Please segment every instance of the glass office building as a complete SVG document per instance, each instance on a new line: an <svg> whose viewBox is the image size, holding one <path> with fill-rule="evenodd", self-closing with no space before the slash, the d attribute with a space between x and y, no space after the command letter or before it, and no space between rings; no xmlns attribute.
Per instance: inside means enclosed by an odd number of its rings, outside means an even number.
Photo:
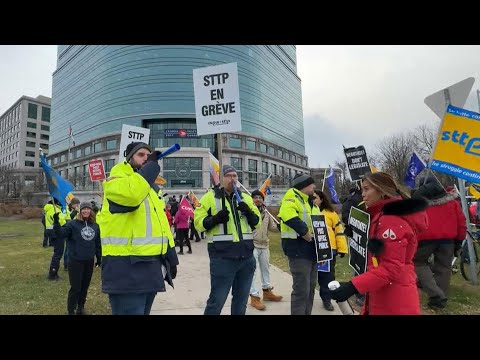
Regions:
<svg viewBox="0 0 480 360"><path fill-rule="evenodd" d="M50 141L50 160L60 170L66 165L62 158L69 146L69 129L71 125L75 141L70 157L71 162L81 171L87 160L96 157L108 161L107 172L117 160L122 123L150 128L150 146L165 148L177 142L185 149L163 162L162 168L170 186L208 188L208 151L216 153L214 135L196 136L195 111L192 70L196 68L234 62L238 64L242 132L224 135L223 162L238 165L250 185L254 186L270 173L278 177L279 184L288 180L298 171L308 171L305 153L301 89L301 81L297 74L295 46L289 45L194 45L133 45L97 45L93 46L63 45L58 47L57 68L53 75Z"/></svg>

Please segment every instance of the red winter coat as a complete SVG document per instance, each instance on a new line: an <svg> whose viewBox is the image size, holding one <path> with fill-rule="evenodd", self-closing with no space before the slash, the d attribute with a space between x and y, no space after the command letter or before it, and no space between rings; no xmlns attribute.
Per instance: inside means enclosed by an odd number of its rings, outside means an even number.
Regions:
<svg viewBox="0 0 480 360"><path fill-rule="evenodd" d="M460 203L455 199L459 197L457 192L451 192L440 198L432 200L427 199L428 207L426 211L428 216L429 224L429 229L418 236L418 241L427 240L461 240L465 239L466 233L466 219L462 211Z"/></svg>
<svg viewBox="0 0 480 360"><path fill-rule="evenodd" d="M373 315L381 315L420 314L419 294L416 284L416 274L413 259L417 249L417 234L424 231L428 228L428 219L425 210L427 205L425 200L419 199L403 200L397 197L378 202L366 210L371 215L369 234L369 239L378 239L382 245L382 250L376 257L379 266L374 266L372 260L372 254L368 251L367 268L366 272L352 279L352 283L359 292L367 295L362 313Z"/></svg>

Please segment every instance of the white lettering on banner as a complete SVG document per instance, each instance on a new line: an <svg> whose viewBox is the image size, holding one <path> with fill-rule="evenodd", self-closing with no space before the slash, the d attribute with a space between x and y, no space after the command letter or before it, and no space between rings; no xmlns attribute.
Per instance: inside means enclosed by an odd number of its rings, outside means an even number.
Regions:
<svg viewBox="0 0 480 360"><path fill-rule="evenodd" d="M365 233L366 233L367 229L367 224L363 223L356 219L352 217L350 217L349 220L349 224L360 230Z"/></svg>
<svg viewBox="0 0 480 360"><path fill-rule="evenodd" d="M354 164L356 163L349 164L349 169L351 170L359 168L368 167L368 162L361 162L363 163L358 163Z"/></svg>
<svg viewBox="0 0 480 360"><path fill-rule="evenodd" d="M346 156L346 157L350 158L351 157L361 156L365 154L365 150L360 150L362 151L357 151L349 153L347 151Z"/></svg>
<svg viewBox="0 0 480 360"><path fill-rule="evenodd" d="M349 242L352 249L353 249L362 256L365 257L366 257L366 249L363 247L356 241L352 238L349 238Z"/></svg>

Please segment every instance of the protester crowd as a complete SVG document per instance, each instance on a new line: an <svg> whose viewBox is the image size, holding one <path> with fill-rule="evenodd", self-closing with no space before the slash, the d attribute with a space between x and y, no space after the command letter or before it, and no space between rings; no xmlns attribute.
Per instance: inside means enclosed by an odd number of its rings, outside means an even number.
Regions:
<svg viewBox="0 0 480 360"><path fill-rule="evenodd" d="M361 314L420 314L419 289L425 291L429 298L428 306L443 309L447 304L452 260L466 234L466 222L455 189L446 189L432 176L422 180L411 193L404 192L389 174L382 172L366 173L344 202L340 213L326 193L316 188L312 176L305 174L296 174L282 199L277 217L271 216L265 205L266 192L255 189L250 193L237 187L238 175L234 167L226 165L221 169L222 183L212 187L198 200L191 191L177 200L175 195L167 198L155 181L159 174L158 153L145 143L135 142L128 145L126 159L113 167L103 186L103 202L100 210L95 203L71 199L68 207L63 210L59 199L54 199L45 204L43 247L54 246L48 276L49 281L58 281L62 255L71 286L67 298L67 314L85 315L88 290L94 267L102 267L102 291L108 295L113 315L149 315L156 293L167 291L167 283L172 287L182 255L193 253L192 242L206 241L210 262L210 292L204 311L204 315L220 315L230 292L232 296L231 315L244 315L248 304L259 311L266 310L268 302L281 302L285 296L274 292L269 270L269 232L280 232L282 250L287 258L293 282L290 297L291 315L311 315L317 285L324 309L334 311L332 300L342 302L354 296L363 307ZM352 206L370 215L365 271L361 272L335 290L330 290L328 284L335 279L335 265L338 257L348 256L352 228L348 222ZM312 214L323 217L332 258L321 261Z"/></svg>

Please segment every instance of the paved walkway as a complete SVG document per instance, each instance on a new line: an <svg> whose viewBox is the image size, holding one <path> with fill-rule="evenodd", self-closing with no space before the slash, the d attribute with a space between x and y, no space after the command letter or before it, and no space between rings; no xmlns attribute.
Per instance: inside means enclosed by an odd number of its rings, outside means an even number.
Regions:
<svg viewBox="0 0 480 360"><path fill-rule="evenodd" d="M178 267L178 273L177 277L174 281L175 289L167 285L167 291L164 293L158 293L153 304L151 314L156 315L202 315L210 292L209 260L206 241L202 240L201 242L192 242L192 248L193 254L178 255L180 263ZM265 302L267 308L263 311L257 310L248 304L246 315L290 315L290 296L292 289L292 280L291 275L272 265L271 264L270 269L271 280L275 293L284 297L281 302ZM314 305L312 315L342 315L335 301L332 302L336 308L334 312L326 311L323 307L318 291L316 291ZM227 300L221 315L230 315L231 294ZM259 277L255 280L259 283ZM186 246L183 251L187 251Z"/></svg>

